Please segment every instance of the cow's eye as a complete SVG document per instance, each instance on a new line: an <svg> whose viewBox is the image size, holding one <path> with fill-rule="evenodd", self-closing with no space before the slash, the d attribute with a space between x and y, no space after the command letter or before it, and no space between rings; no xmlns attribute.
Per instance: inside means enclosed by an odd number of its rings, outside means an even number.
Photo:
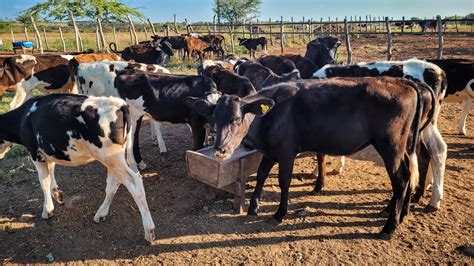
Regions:
<svg viewBox="0 0 474 266"><path fill-rule="evenodd" d="M235 118L232 122L232 124L239 124L241 122L241 118L239 117Z"/></svg>

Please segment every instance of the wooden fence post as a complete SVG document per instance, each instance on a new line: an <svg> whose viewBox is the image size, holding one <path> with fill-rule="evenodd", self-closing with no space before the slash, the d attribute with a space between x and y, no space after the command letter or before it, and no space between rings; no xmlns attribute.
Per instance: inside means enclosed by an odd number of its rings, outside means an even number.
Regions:
<svg viewBox="0 0 474 266"><path fill-rule="evenodd" d="M34 20L33 16L30 16L30 17L34 31L35 31L35 36L37 43L37 45L39 49L41 54L43 54L43 50L41 38L40 34L36 26L36 24Z"/></svg>
<svg viewBox="0 0 474 266"><path fill-rule="evenodd" d="M250 37L252 40L253 36L253 30L252 21L250 20L249 25L249 29Z"/></svg>
<svg viewBox="0 0 474 266"><path fill-rule="evenodd" d="M113 34L114 42L116 46L115 46L117 50L119 50L119 46L118 48L119 44L117 42L116 31L115 26L112 27L113 31Z"/></svg>
<svg viewBox="0 0 474 266"><path fill-rule="evenodd" d="M68 9L69 16L73 24L73 26L75 33L76 51L79 52L81 51L81 43L79 30L76 23L75 18L71 10Z"/></svg>
<svg viewBox="0 0 474 266"><path fill-rule="evenodd" d="M229 32L230 38L231 49L232 53L235 53L234 39L234 35L233 30L234 26L228 25Z"/></svg>
<svg viewBox="0 0 474 266"><path fill-rule="evenodd" d="M102 50L106 52L110 52L109 51L104 34L102 26L100 17L97 17L97 22L99 33L100 41L102 46Z"/></svg>
<svg viewBox="0 0 474 266"><path fill-rule="evenodd" d="M437 15L437 19L438 37L438 59L442 59L443 49L444 44L443 29L441 17L440 15Z"/></svg>
<svg viewBox="0 0 474 266"><path fill-rule="evenodd" d="M281 53L284 53L284 25L283 16L281 16L280 27L280 41L281 41L280 43Z"/></svg>
<svg viewBox="0 0 474 266"><path fill-rule="evenodd" d="M129 30L130 40L131 45L134 45L133 33L132 32L130 24L128 27Z"/></svg>
<svg viewBox="0 0 474 266"><path fill-rule="evenodd" d="M11 38L12 38L12 42L15 42L15 39L14 34L12 28L10 28Z"/></svg>
<svg viewBox="0 0 474 266"><path fill-rule="evenodd" d="M242 38L246 38L246 34L245 30L246 26L245 28L245 22L242 22Z"/></svg>
<svg viewBox="0 0 474 266"><path fill-rule="evenodd" d="M176 14L173 15L173 19L175 31L176 34L180 34L179 33L177 24L176 15Z"/></svg>
<svg viewBox="0 0 474 266"><path fill-rule="evenodd" d="M135 28L133 22L130 17L131 16L127 16L128 21L130 26L131 34L132 32L134 41L131 43L136 44L138 44L139 43Z"/></svg>
<svg viewBox="0 0 474 266"><path fill-rule="evenodd" d="M402 16L402 21L401 30L402 34L404 32L405 18L406 17Z"/></svg>
<svg viewBox="0 0 474 266"><path fill-rule="evenodd" d="M153 24L149 18L147 18L147 20L149 24L152 31L153 36L154 35L158 35L157 34L156 32ZM147 37L148 39L148 36Z"/></svg>
<svg viewBox="0 0 474 266"><path fill-rule="evenodd" d="M99 33L99 27L97 23L96 28L96 43L97 51L101 51L102 50L100 38Z"/></svg>
<svg viewBox="0 0 474 266"><path fill-rule="evenodd" d="M337 18L336 16L336 33L338 36L339 32L338 17Z"/></svg>
<svg viewBox="0 0 474 266"><path fill-rule="evenodd" d="M292 42L295 43L295 25L293 24L294 22L293 17L291 17L292 29ZM271 20L270 18L270 22L271 24Z"/></svg>
<svg viewBox="0 0 474 266"><path fill-rule="evenodd" d="M48 50L50 50L49 45L47 38L46 31L44 27L42 29L45 43L47 51Z"/></svg>
<svg viewBox="0 0 474 266"><path fill-rule="evenodd" d="M270 45L273 46L273 40L272 31L271 18L269 18L269 33Z"/></svg>
<svg viewBox="0 0 474 266"><path fill-rule="evenodd" d="M27 32L27 27L24 27L24 30L26 41L29 41L28 30Z"/></svg>
<svg viewBox="0 0 474 266"><path fill-rule="evenodd" d="M310 24L309 29L310 27L309 31L309 35L310 41L313 37L313 18L310 19Z"/></svg>
<svg viewBox="0 0 474 266"><path fill-rule="evenodd" d="M346 44L347 50L347 64L351 64L352 62L352 53L350 43L350 38L348 25L347 18L345 18L344 21L344 32Z"/></svg>
<svg viewBox="0 0 474 266"><path fill-rule="evenodd" d="M165 29L166 36L169 37L169 26L170 25L166 24Z"/></svg>
<svg viewBox="0 0 474 266"><path fill-rule="evenodd" d="M392 40L390 24L389 17L385 17L385 23L387 30L387 41L388 45L387 50L387 60L390 61L391 61L392 57Z"/></svg>
<svg viewBox="0 0 474 266"><path fill-rule="evenodd" d="M216 17L216 16L215 14L213 17L213 26L214 36L217 32Z"/></svg>
<svg viewBox="0 0 474 266"><path fill-rule="evenodd" d="M60 38L62 43L63 51L64 53L68 52L66 50L66 45L64 39L63 33L61 27L59 27Z"/></svg>
<svg viewBox="0 0 474 266"><path fill-rule="evenodd" d="M456 32L459 33L457 21L457 15L454 16L455 22L455 24Z"/></svg>
<svg viewBox="0 0 474 266"><path fill-rule="evenodd" d="M259 21L257 18L256 25L256 38L259 38L260 29L259 26Z"/></svg>

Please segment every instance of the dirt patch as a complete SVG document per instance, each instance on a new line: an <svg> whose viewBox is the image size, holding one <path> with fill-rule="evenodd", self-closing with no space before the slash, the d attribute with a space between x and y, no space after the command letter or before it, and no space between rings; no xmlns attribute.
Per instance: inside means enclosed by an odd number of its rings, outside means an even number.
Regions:
<svg viewBox="0 0 474 266"><path fill-rule="evenodd" d="M164 138L170 151L162 156L149 139L149 124L145 125L142 133L141 146L148 169L143 173L148 202L156 227L157 242L148 246L144 240L140 215L132 198L123 186L118 191L106 221L99 224L93 223L93 217L105 196L105 168L97 163L71 168L57 167L56 176L60 187L68 197L64 206L55 206L55 216L47 221L41 220L42 193L35 173L29 170L32 166L26 157L0 160L1 173L11 173L0 178L0 257L4 262L27 263L44 263L49 253L56 262L130 262L137 263L164 262L239 263L264 262L345 263L364 264L377 262L383 264L396 262L433 263L472 263L472 259L455 250L459 246L473 242L474 170L474 129L473 116L468 117L468 137L457 135L456 125L460 107L455 104L445 104L439 122L444 138L448 145L448 157L445 178L445 195L440 211L428 214L421 210L428 201L430 192L399 227L392 241L383 241L375 238L386 220L377 215L385 206L391 194L390 182L377 154L370 148L348 158L344 173L337 176L328 176L323 194L311 195L314 180L306 178L316 165L313 156L302 156L296 160L290 195L289 212L283 224L275 226L266 223L277 207L280 195L276 176L278 168L274 167L264 189L259 217L248 217L233 214L231 199L220 193L216 199L206 200L209 187L186 176L184 153L193 146L188 126L182 125L164 126ZM428 40L423 44L416 40L395 37L394 41L400 48L395 57L433 57L436 52ZM361 40L359 45L354 40L354 53L357 61L383 59L383 38ZM472 58L474 54L472 39L457 40L455 45L447 40L447 49L455 49ZM255 185L255 175L247 183L247 203ZM292 48L295 52L304 53L303 46ZM369 43L377 48L367 47Z"/></svg>

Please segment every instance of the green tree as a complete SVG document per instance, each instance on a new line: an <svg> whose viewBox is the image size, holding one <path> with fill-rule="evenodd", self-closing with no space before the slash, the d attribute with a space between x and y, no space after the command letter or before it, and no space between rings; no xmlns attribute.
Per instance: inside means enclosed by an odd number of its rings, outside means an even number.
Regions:
<svg viewBox="0 0 474 266"><path fill-rule="evenodd" d="M260 13L261 0L215 0L213 10L218 17L219 18L231 24L240 23L244 22L245 20L254 18Z"/></svg>
<svg viewBox="0 0 474 266"><path fill-rule="evenodd" d="M85 19L94 20L98 17L105 22L113 22L117 21L122 22L126 20L126 16L129 15L136 18L143 19L144 15L136 8L132 8L120 2L112 0L49 0L38 4L37 4L25 10L18 15L18 20L25 23L29 23L29 17L33 16L35 20L44 21L63 21L70 18L69 15L69 10L78 19Z"/></svg>

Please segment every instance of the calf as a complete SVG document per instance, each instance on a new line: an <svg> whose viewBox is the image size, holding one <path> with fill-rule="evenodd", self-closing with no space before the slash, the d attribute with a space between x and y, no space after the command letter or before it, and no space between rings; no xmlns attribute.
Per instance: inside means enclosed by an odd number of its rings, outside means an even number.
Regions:
<svg viewBox="0 0 474 266"><path fill-rule="evenodd" d="M257 62L266 67L270 69L276 74L280 76L284 76L293 75L297 71L299 76L299 71L293 62L293 61L283 57L275 55L268 55L266 56L260 57L257 61Z"/></svg>
<svg viewBox="0 0 474 266"><path fill-rule="evenodd" d="M116 51L116 43L110 43L109 47L112 52L116 53L120 53L122 58L125 60L132 60L136 62L150 64L162 64L166 62L167 57L174 55L172 47L169 42L158 37L154 37L152 41L146 41L146 42L130 46L121 51Z"/></svg>
<svg viewBox="0 0 474 266"><path fill-rule="evenodd" d="M458 131L460 134L467 135L466 125L466 121L474 99L474 60L462 59L442 59L440 60L432 59L428 61L438 66L445 71L448 85L447 90L444 96L445 97L443 101L448 102L460 102L462 107L461 115L458 121Z"/></svg>
<svg viewBox="0 0 474 266"><path fill-rule="evenodd" d="M223 43L225 39L223 35L204 35L199 37L199 39L200 39L215 46L215 50L214 51L217 56L218 59L223 59L224 55Z"/></svg>
<svg viewBox="0 0 474 266"><path fill-rule="evenodd" d="M189 61L191 56L194 52L195 53L197 54L200 61L201 63L203 60L204 56L204 52L210 51L214 51L216 48L215 44L211 44L204 41L198 38L193 37L191 36L187 36L189 37L185 37L185 54L187 54L187 58ZM184 56L183 59L184 61Z"/></svg>
<svg viewBox="0 0 474 266"><path fill-rule="evenodd" d="M276 75L273 71L268 68L263 66L259 63L251 61L246 61L238 65L237 72L239 75L247 77L252 83L256 90L258 91L265 87L273 85L279 83L299 79L299 72L295 71L284 77Z"/></svg>
<svg viewBox="0 0 474 266"><path fill-rule="evenodd" d="M257 174L257 184L251 199L247 215L256 215L264 183L274 163L279 163L278 179L281 192L281 200L277 211L273 216L272 222L280 223L287 212L289 190L295 157L299 152L314 151L338 155L351 154L372 144L383 159L392 184L393 194L389 208L390 215L381 233L381 237L386 238L390 237L409 210L410 193L418 183L417 158L415 151L417 144L420 125L422 125L423 103L419 86L424 86L408 80L389 77L376 78L338 78L320 81L316 80L301 81L295 84L284 83L261 91L254 95L243 98L231 95L221 96L216 105L203 100L195 102L194 108L204 116L212 115L217 133L216 141L214 145L215 157L220 160L229 159L244 138L263 154ZM281 93L271 94L273 90L281 90L289 87L295 87L299 89L296 94L275 105L273 98L277 95L281 97ZM381 108L388 111L380 112Z"/></svg>
<svg viewBox="0 0 474 266"><path fill-rule="evenodd" d="M59 189L55 179L54 172L55 165L78 166L97 160L107 168L106 198L94 217L94 221L98 223L106 218L114 195L122 183L132 195L141 213L146 240L151 242L155 239L154 231L155 227L147 205L142 179L128 167L126 157L126 147L132 144L129 108L123 100L112 97L89 97L80 95L54 94L41 97L32 98L16 109L0 116L0 158L4 157L13 144L19 144L26 147L36 168L44 197L42 218L49 219L53 214L54 207L52 196L60 204L64 203L63 193Z"/></svg>
<svg viewBox="0 0 474 266"><path fill-rule="evenodd" d="M434 33L437 29L437 24L438 24L436 20L427 20L425 21L418 21L419 26L420 25L422 32L426 32L426 30L431 28ZM446 24L444 23L446 22L442 21L442 25Z"/></svg>
<svg viewBox="0 0 474 266"><path fill-rule="evenodd" d="M437 210L440 206L440 202L443 197L444 174L447 155L447 146L442 137L437 125L437 120L441 106L441 102L445 94L447 85L446 76L443 70L434 64L422 60L414 59L403 61L382 61L370 63L361 63L342 66L338 65L328 65L314 73L313 78L348 77L383 76L404 77L428 84L434 90L435 100L434 113L432 121L423 131L423 144L426 145L429 154L434 183L432 196L429 204L426 210L431 211ZM342 157L335 169L334 173L340 173L344 164L344 160ZM417 193L417 200L422 196L424 187L423 189L420 185L420 189ZM427 177L430 181L431 176Z"/></svg>
<svg viewBox="0 0 474 266"><path fill-rule="evenodd" d="M210 66L204 70L203 75L211 78L216 84L217 90L225 94L229 94L236 95L240 97L244 97L250 95L255 94L256 90L248 78L244 76L240 76L231 70L225 69L218 66Z"/></svg>
<svg viewBox="0 0 474 266"><path fill-rule="evenodd" d="M120 97L126 101L130 106L130 110L132 122L140 119L143 115L147 114L156 121L160 121L174 123L185 123L189 124L192 130L193 138L193 149L196 150L203 147L205 136L205 126L208 120L202 117L191 108L186 105L185 98L190 96L195 97L204 98L210 101L216 101L220 95L215 84L210 78L202 76L168 75L155 74L134 69L126 69L117 73L114 85ZM138 138L136 138L133 146L135 158L139 156ZM133 133L139 130L139 123L136 128L132 128ZM138 161L139 163L142 157L139 157Z"/></svg>
<svg viewBox="0 0 474 266"><path fill-rule="evenodd" d="M235 61L228 61L210 60L208 59L203 61L202 65L199 66L197 70L198 75L202 75L205 70L209 67L214 66L218 66L221 68L232 70L233 70L235 63Z"/></svg>
<svg viewBox="0 0 474 266"><path fill-rule="evenodd" d="M299 71L302 79L307 79L312 78L313 73L318 69L316 65L310 60L300 55L292 54L283 54L279 56L286 58L290 60L294 63L296 67Z"/></svg>
<svg viewBox="0 0 474 266"><path fill-rule="evenodd" d="M260 52L262 51L266 51L267 47L267 40L264 36L259 38L238 38L240 46L244 46L249 52L250 56L250 58L256 58L255 54L257 50L258 51Z"/></svg>
<svg viewBox="0 0 474 266"><path fill-rule="evenodd" d="M119 61L84 63L79 64L74 58L69 64L78 86L79 93L94 96L109 96L120 97L114 82L118 72L125 69L136 69L141 71L145 71L153 73L159 73L170 74L169 70L158 65L154 65L120 61ZM152 121L151 124L154 130L152 130L156 136L160 150L160 154L167 151L160 129L161 125L157 121ZM135 162L138 162L138 168L144 170L146 167L138 150L135 150L133 168L136 168ZM132 121L133 129L140 129L141 118ZM131 108L131 117L138 117L133 113L135 109ZM135 139L138 139L138 135L139 130L136 130ZM138 140L134 141L138 143Z"/></svg>
<svg viewBox="0 0 474 266"><path fill-rule="evenodd" d="M307 49L305 55L305 57L312 61L316 65L318 69L322 67L327 64L335 64L336 62L337 50L341 43L337 37L321 37L312 41L307 44Z"/></svg>

